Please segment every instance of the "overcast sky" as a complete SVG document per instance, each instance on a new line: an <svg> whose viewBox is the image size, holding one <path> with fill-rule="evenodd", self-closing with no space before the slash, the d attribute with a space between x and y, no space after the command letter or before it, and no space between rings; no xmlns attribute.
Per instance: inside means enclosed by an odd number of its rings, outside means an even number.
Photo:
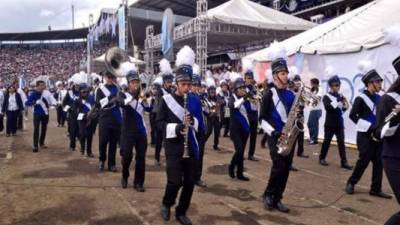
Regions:
<svg viewBox="0 0 400 225"><path fill-rule="evenodd" d="M51 26L52 30L68 29L72 28L72 18L71 5L73 4L75 8L75 28L83 27L83 22L87 27L88 23L89 14L93 13L95 21L98 18L100 10L103 8L117 8L122 1L123 0L0 0L0 7L1 11L0 16L0 33L17 32L42 31L47 30L49 25ZM130 4L136 0L129 0L129 4Z"/></svg>

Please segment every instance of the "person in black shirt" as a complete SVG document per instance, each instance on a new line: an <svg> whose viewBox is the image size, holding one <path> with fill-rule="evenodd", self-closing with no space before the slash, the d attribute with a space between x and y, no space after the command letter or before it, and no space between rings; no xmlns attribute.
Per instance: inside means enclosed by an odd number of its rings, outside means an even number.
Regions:
<svg viewBox="0 0 400 225"><path fill-rule="evenodd" d="M122 108L123 112L121 134L121 148L120 155L121 153L122 175L121 182L122 188L126 188L128 184L129 170L133 157L133 147L136 154L135 159L136 164L135 167L135 174L133 184L134 189L139 192L144 192L145 168L145 159L147 147L147 138L146 127L144 121L144 111L151 112L147 99L139 99L141 89L140 88L140 79L135 67L127 74L126 78L128 85L128 90L119 94L118 104Z"/></svg>
<svg viewBox="0 0 400 225"><path fill-rule="evenodd" d="M397 79L388 90L386 94L382 96L377 109L376 127L374 130L374 137L377 138L382 139L382 153L383 167L391 187L398 203L400 203L400 150L399 152L400 141L400 78ZM397 212L386 221L385 225L396 225L400 224L400 212ZM400 76L400 56L393 61L393 65ZM392 115L390 120L388 115Z"/></svg>
<svg viewBox="0 0 400 225"><path fill-rule="evenodd" d="M330 88L330 92L325 95L322 100L326 111L324 140L322 144L321 151L319 159L319 163L324 166L330 165L325 160L328 152L333 135L336 135L339 150L339 154L341 159L341 167L348 170L352 170L352 166L349 165L346 157L346 153L344 139L345 141L343 114L349 107L344 103L346 102L343 95L339 93L341 83L339 78L336 74L328 80L328 84Z"/></svg>
<svg viewBox="0 0 400 225"><path fill-rule="evenodd" d="M244 80L238 74L236 78L232 76L231 81L233 81L234 92L231 96L228 103L229 109L231 113L230 128L230 137L233 142L234 147L235 151L233 155L228 169L229 175L232 178L236 178L243 181L249 181L249 178L244 175L244 154L246 145L250 132L250 126L248 116L250 105L249 98L251 97L251 93L246 93L246 85Z"/></svg>
<svg viewBox="0 0 400 225"><path fill-rule="evenodd" d="M107 159L107 154L108 156L108 170L112 172L117 172L117 169L115 165L116 150L118 141L120 137L120 128L122 121L122 115L120 109L116 103L118 99L119 88L114 82L115 76L109 72L106 72L105 77L105 84L101 84L96 92L96 107L99 108L99 170L102 171L105 169L105 162ZM108 155L107 153L107 145L108 146Z"/></svg>
<svg viewBox="0 0 400 225"><path fill-rule="evenodd" d="M391 198L391 196L382 192L382 176L383 172L381 156L381 142L372 138L372 129L376 121L376 106L378 105L380 98L379 91L381 90L383 78L373 69L364 73L362 80L366 87L366 89L360 95L356 97L350 113L350 119L356 124L357 130L357 145L359 153L359 158L352 174L347 182L346 191L349 195L354 193L354 187L361 178L365 170L368 166L369 162L373 163L372 180L370 194L371 195L384 198Z"/></svg>
<svg viewBox="0 0 400 225"><path fill-rule="evenodd" d="M201 115L201 104L198 98L188 94L192 81L192 66L194 63L194 52L186 46L178 52L177 59L176 83L177 87L175 92L163 96L160 103L160 107L157 113L157 125L161 127L165 137L164 141L166 161L167 183L164 196L162 201L161 214L162 218L167 222L170 218L170 208L174 205L180 189L181 189L178 206L176 207L175 214L176 219L182 224L187 225L191 224L190 219L185 215L190 205L197 175L196 170L198 165L196 161L200 159L200 151L197 139L198 128L205 125L199 125L203 122L195 115Z"/></svg>
<svg viewBox="0 0 400 225"><path fill-rule="evenodd" d="M288 72L287 63L284 57L287 55L284 55L272 60L271 67L274 83L264 95L262 100L260 116L261 126L264 131L267 135L267 142L270 152L270 156L273 164L270 173L268 183L263 194L264 202L264 207L268 210L276 209L281 212L287 213L291 210L282 203L283 194L285 190L293 160L294 150L294 146L289 154L285 156L279 153L278 144L280 138L286 135L282 131L286 123L288 116L293 104L295 97L294 93L287 88L288 82Z"/></svg>
<svg viewBox="0 0 400 225"><path fill-rule="evenodd" d="M96 127L96 122L88 118L88 114L94 106L95 101L93 96L88 94L90 89L86 84L79 84L80 93L80 97L74 101L73 105L72 110L76 116L79 134L79 140L81 148L81 155L87 154L87 157L93 158L94 156L92 153L92 143L93 137Z"/></svg>

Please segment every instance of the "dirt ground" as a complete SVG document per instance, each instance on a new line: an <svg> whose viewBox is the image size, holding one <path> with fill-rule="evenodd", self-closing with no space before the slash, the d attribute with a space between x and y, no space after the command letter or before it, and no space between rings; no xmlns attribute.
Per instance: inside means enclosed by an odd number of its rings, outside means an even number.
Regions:
<svg viewBox="0 0 400 225"><path fill-rule="evenodd" d="M32 118L25 122L26 130L13 137L0 136L0 225L96 225L169 224L178 224L173 217L170 222L164 223L159 210L166 182L165 166L156 166L154 162L154 149L149 145L147 152L145 193L139 193L133 190L131 176L128 189L121 189L120 184L120 173L98 172L98 142L96 133L94 143L94 153L96 157L92 159L80 156L79 151L72 152L68 150L68 139L66 135L66 128L57 128L54 114L52 112L46 143L50 147L35 154L31 152L32 138ZM390 215L399 210L395 200L385 200L373 197L368 194L371 175L370 167L356 188L356 194L351 196L344 194L345 183L351 173L340 168L337 146L331 147L328 157L329 167L322 167L317 163L320 145L314 146L305 145L305 153L311 157L307 159L295 157L295 166L301 171L291 172L283 201L291 208L290 214L284 214L274 211L265 211L260 197L266 185L271 165L268 149L259 148L259 135L256 153L259 162L245 161L246 173L250 178L250 183L230 179L227 174L227 166L232 155L233 149L230 139L220 137L221 152L212 150L212 145L208 144L206 150L203 180L209 185L206 189L196 188L188 214L195 224L203 224L290 225L360 225L383 224ZM348 157L351 164L355 164L357 157L357 151L348 149ZM392 193L385 176L383 184L383 191ZM118 157L117 166L121 170Z"/></svg>

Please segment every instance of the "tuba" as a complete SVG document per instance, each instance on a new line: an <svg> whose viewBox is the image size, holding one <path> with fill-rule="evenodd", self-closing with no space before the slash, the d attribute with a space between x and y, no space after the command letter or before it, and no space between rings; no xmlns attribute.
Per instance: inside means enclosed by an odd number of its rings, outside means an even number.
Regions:
<svg viewBox="0 0 400 225"><path fill-rule="evenodd" d="M123 50L117 47L111 47L113 48L108 49L106 53L105 54L105 66L107 70L108 71L118 78L119 77L125 77L121 70L121 65L126 62L130 62L130 59L127 53Z"/></svg>

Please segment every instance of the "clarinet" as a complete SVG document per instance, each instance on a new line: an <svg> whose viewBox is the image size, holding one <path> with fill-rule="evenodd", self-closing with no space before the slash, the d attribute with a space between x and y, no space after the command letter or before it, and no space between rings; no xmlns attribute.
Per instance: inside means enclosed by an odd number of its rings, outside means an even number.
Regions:
<svg viewBox="0 0 400 225"><path fill-rule="evenodd" d="M186 130L186 133L184 139L184 151L183 158L188 158L190 157L188 143L189 127L186 120L187 110L187 94L184 94L184 118L183 122L185 126Z"/></svg>

